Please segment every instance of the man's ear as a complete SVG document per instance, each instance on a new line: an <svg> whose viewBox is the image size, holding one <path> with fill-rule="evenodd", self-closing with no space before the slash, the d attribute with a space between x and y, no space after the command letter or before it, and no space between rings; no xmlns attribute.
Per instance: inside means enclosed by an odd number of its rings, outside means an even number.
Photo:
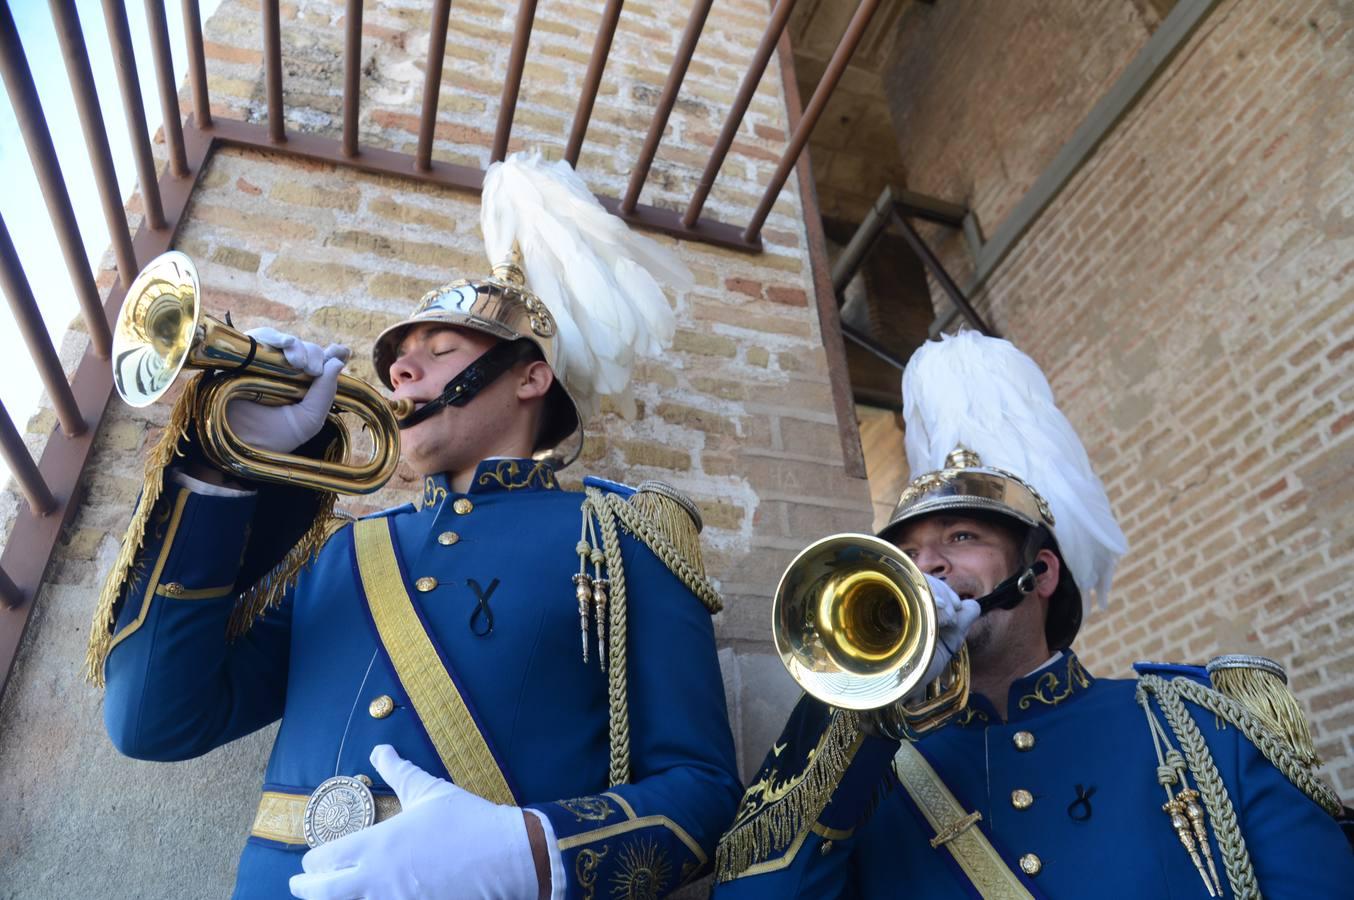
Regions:
<svg viewBox="0 0 1354 900"><path fill-rule="evenodd" d="M527 362L521 371L517 388L517 396L519 400L526 401L545 396L550 389L554 382L554 375L548 364L541 360Z"/></svg>
<svg viewBox="0 0 1354 900"><path fill-rule="evenodd" d="M1061 562L1057 554L1046 548L1041 550L1036 554L1035 561L1042 561L1047 565L1047 570L1037 577L1035 592L1038 596L1046 599L1051 597L1058 585L1061 572Z"/></svg>

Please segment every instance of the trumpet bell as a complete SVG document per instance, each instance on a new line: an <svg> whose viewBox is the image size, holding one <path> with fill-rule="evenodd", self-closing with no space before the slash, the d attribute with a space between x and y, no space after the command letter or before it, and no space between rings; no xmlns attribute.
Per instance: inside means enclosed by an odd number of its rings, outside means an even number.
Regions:
<svg viewBox="0 0 1354 900"><path fill-rule="evenodd" d="M186 255L177 251L169 251L156 258L141 271L128 289L113 334L113 382L119 395L129 406L148 407L166 393L187 361L200 315L198 278L194 265Z"/></svg>
<svg viewBox="0 0 1354 900"><path fill-rule="evenodd" d="M838 534L820 540L801 551L782 576L773 603L773 637L784 666L806 692L831 706L856 710L873 710L899 701L921 683L931 662L938 634L935 606L923 574L908 557L883 540L865 534Z"/></svg>

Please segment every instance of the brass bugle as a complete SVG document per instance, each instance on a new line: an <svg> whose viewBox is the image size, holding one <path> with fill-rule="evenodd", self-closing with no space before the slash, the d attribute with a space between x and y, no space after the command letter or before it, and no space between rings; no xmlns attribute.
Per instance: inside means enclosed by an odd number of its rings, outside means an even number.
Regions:
<svg viewBox="0 0 1354 900"><path fill-rule="evenodd" d="M925 699L906 704L902 701L920 688L933 659L939 635L935 601L924 575L912 560L892 545L871 535L844 533L822 538L804 549L784 571L773 600L773 639L784 666L804 691L832 707L869 712L878 730L891 736L919 735L942 725L967 704L969 680L967 651L963 649L952 658L947 674L928 687Z"/></svg>
<svg viewBox="0 0 1354 900"><path fill-rule="evenodd" d="M199 279L191 259L179 251L168 251L144 266L128 290L113 333L113 381L119 395L129 406L149 406L169 391L181 370L194 369L210 371L199 386L195 416L204 454L214 465L241 478L351 494L373 493L393 476L399 457L398 419L412 413L412 400L390 401L365 382L348 375L339 375L337 394L328 419L337 427L337 443L324 460L264 450L244 443L229 426L225 406L237 398L276 406L301 400L313 378L288 363L283 352L260 343L201 310ZM366 461L347 463L350 433L338 413L354 414L372 435L372 452Z"/></svg>

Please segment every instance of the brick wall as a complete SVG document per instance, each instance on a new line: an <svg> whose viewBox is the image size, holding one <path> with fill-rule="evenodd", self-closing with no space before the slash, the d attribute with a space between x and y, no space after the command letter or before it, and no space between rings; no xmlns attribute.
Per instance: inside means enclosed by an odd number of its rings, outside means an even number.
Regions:
<svg viewBox="0 0 1354 900"><path fill-rule="evenodd" d="M1102 477L1131 544L1107 610L1093 612L1078 644L1094 670L1122 677L1137 657L1202 661L1217 652L1251 649L1283 660L1314 723L1320 753L1346 799L1354 792L1354 616L1349 585L1353 571L1354 378L1354 173L1349 164L1354 121L1354 4L1329 0L1274 5L1256 0L1224 0L1000 267L976 303L996 326L1043 365ZM1142 3L1048 4L1022 26L959 2L918 9L911 25L930 48L902 65L892 101L913 189L972 205L989 234L1146 36ZM1047 27L1076 9L1085 20L1058 36ZM1010 47L997 59L974 48ZM1003 89L990 89L997 64Z"/></svg>
<svg viewBox="0 0 1354 900"><path fill-rule="evenodd" d="M679 327L673 351L638 370L631 408L616 404L593 424L585 457L568 475L576 482L585 471L631 482L660 477L693 494L705 514L707 565L725 594L727 609L715 622L744 770L759 760L797 692L768 650L769 596L781 571L797 549L825 532L870 525L867 483L845 476L808 269L802 209L792 182L767 223L765 253L751 256L660 238L691 266L697 286L674 299ZM163 405L137 412L115 405L104 422L84 483L84 500L55 558L0 713L0 790L13 801L0 807L0 879L16 896L105 895L109 872L124 873L128 895L224 896L256 801L271 729L184 765L143 764L119 758L103 734L97 692L77 682L87 624L102 575L112 561L140 484L140 456L166 417ZM189 209L178 245L198 260L208 312L231 312L240 326L267 323L318 341L342 340L359 349L356 374L372 377L365 352L377 330L408 311L421 292L454 277L488 270L479 241L477 197L263 152L227 150L215 156ZM621 195L684 23L686 8L631 0L626 5L579 169L597 193ZM642 202L684 206L764 26L768 9L762 0L728 0L713 8ZM457 2L453 7L434 156L484 165L494 125L516 3ZM426 47L427 3L366 3L361 141L413 152ZM539 8L512 140L558 155L566 138L602 4L546 1ZM340 127L343 1L283 3L287 128L337 136ZM227 0L204 29L215 114L262 122L265 110L257 1ZM706 210L720 219L745 222L783 145L786 120L780 74L773 60ZM356 513L408 500L411 478L403 471L385 491L347 506ZM72 363L84 346L78 329L67 338L66 356ZM51 427L49 411L29 426L37 443Z"/></svg>

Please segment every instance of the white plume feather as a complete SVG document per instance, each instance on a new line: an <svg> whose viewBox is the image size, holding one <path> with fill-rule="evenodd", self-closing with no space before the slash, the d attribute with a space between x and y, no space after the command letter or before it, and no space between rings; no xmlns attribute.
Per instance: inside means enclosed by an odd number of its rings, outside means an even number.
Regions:
<svg viewBox="0 0 1354 900"><path fill-rule="evenodd" d="M481 223L490 263L505 260L515 240L522 250L527 284L549 308L558 325L556 373L577 401L585 418L594 409L598 397L623 393L628 384L636 355L656 355L671 344L676 320L661 284L683 291L692 285L692 274L675 255L648 238L632 233L623 221L605 210L566 161L546 162L537 151L513 154L488 168L483 185Z"/></svg>
<svg viewBox="0 0 1354 900"><path fill-rule="evenodd" d="M1091 468L1089 457L1071 424L1056 405L1051 388L1037 364L1007 341L967 331L924 344L910 359L903 376L903 413L906 425L906 452L913 477L942 468L947 455L960 445L979 454L983 464L1007 470L1028 482L1047 500L1055 518L1054 531L1062 554L1088 608L1094 597L1102 607L1107 598L1115 565L1128 546L1110 507L1103 484Z"/></svg>

